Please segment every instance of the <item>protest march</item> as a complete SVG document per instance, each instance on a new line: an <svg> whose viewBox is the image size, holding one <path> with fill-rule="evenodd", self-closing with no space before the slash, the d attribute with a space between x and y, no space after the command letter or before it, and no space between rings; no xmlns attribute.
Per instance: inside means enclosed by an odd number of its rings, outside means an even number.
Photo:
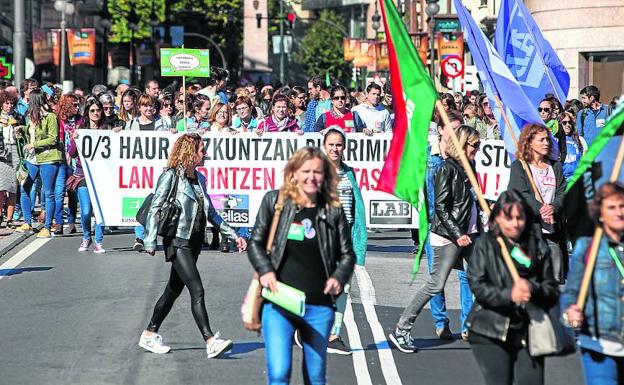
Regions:
<svg viewBox="0 0 624 385"><path fill-rule="evenodd" d="M624 98L612 91L623 75L609 80L605 57L601 76L571 67L543 21L537 2L497 1L496 17L478 19L479 11L468 0L366 1L350 10L360 12L365 37L367 5L376 39L356 39L345 29L338 41L352 74L334 66L285 79L284 62L304 54L284 50L306 44L296 36L297 10L308 11L309 32L341 27L313 2L250 1L228 11L222 26L233 31L236 19L253 19L255 28L273 30L273 60L279 59L279 78L245 77L229 67L219 44L196 32L217 47L223 65L217 66L212 50L161 41L152 45L160 66L134 51L142 21L130 28L130 78L82 87L84 78L65 79L65 23L75 2L57 0L62 26L50 41L63 40L58 81L47 81L40 65L48 43L42 30L33 41L38 56L36 73L25 76L21 63L0 80L0 284L6 291L7 340L14 357L0 357L18 370L7 368L9 383L39 383L49 371L27 373L26 335L33 334L42 341L42 367L60 369L59 383L192 383L196 377L207 383L405 384L420 383L511 385L565 383L624 384L624 172ZM74 40L91 39L91 33L70 31L70 60L86 55ZM111 20L128 19L127 11L104 3ZM92 355L79 347L90 334L101 350ZM100 372L83 369L94 356L104 367ZM48 341L31 325L47 322ZM195 369L199 348L210 366ZM413 32L414 23L428 24L426 31ZM57 350L73 358L50 359ZM199 330L201 340L180 333ZM467 61L475 77L469 83ZM362 75L375 65L375 76ZM167 24L162 39L175 26ZM122 33L114 26L108 36Z"/></svg>

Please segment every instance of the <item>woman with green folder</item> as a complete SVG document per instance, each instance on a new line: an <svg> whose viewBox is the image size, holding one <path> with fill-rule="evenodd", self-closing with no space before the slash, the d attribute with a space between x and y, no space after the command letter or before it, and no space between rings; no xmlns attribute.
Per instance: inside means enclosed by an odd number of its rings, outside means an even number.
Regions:
<svg viewBox="0 0 624 385"><path fill-rule="evenodd" d="M265 303L262 312L262 327L266 347L268 384L289 384L292 362L292 342L295 329L299 330L302 338L304 355L304 377L308 383L325 384L326 354L330 332L334 321L335 299L349 281L353 272L355 257L351 241L350 227L346 220L337 191L338 180L334 166L318 147L306 147L297 151L286 165L284 172L284 184L280 190L267 193L262 202L249 243L248 256L260 279L261 285L274 293L278 292L278 281L306 293L305 311L303 316L296 315L271 302ZM267 241L270 237L272 221L276 209L280 210L273 243L267 247Z"/></svg>

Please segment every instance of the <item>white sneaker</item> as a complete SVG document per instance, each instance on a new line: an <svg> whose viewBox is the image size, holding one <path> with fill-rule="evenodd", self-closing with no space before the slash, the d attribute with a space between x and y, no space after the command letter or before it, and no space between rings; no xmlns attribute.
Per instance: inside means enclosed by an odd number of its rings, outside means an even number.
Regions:
<svg viewBox="0 0 624 385"><path fill-rule="evenodd" d="M98 254L105 253L106 251L103 247L101 243L95 243L93 250L93 253Z"/></svg>
<svg viewBox="0 0 624 385"><path fill-rule="evenodd" d="M141 347L151 352L158 354L164 354L170 352L170 347L163 344L162 338L159 334L155 333L150 333L148 336L147 331L143 331L138 344Z"/></svg>
<svg viewBox="0 0 624 385"><path fill-rule="evenodd" d="M88 250L91 243L92 242L88 239L83 239L78 250L80 252L84 252Z"/></svg>
<svg viewBox="0 0 624 385"><path fill-rule="evenodd" d="M224 353L230 351L234 343L230 339L225 340L221 338L220 332L217 332L210 341L206 343L207 357L210 358L214 358L219 356Z"/></svg>

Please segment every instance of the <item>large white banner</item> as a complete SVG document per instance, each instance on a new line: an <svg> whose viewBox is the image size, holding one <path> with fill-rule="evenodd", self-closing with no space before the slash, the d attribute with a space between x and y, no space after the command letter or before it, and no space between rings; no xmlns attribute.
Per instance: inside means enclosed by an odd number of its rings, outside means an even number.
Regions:
<svg viewBox="0 0 624 385"><path fill-rule="evenodd" d="M85 173L97 222L112 226L136 226L135 215L146 196L153 191L160 175L166 166L168 154L178 136L167 132L124 131L116 133L110 131L84 130L76 141ZM306 134L302 136L292 133L265 134L261 137L251 133L233 135L217 133L208 133L203 136L205 148L205 165L196 169L206 177L206 186L215 207L222 218L235 227L252 227L262 199L266 192L280 187L283 179L283 169L287 161L296 150L307 145L321 146L321 134ZM392 134L381 134L370 137L362 134L349 134L345 151L345 162L353 168L363 195L369 227L388 228L417 228L417 213L409 204L389 194L377 191L381 170L392 139ZM477 168L482 189L486 194L486 198L495 200L499 192L505 189L508 179L503 141L482 141L482 151L477 159Z"/></svg>

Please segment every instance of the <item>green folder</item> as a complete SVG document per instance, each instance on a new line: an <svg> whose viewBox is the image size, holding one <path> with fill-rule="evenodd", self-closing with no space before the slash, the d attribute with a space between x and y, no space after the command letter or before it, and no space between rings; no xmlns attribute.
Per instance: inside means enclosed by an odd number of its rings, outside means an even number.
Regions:
<svg viewBox="0 0 624 385"><path fill-rule="evenodd" d="M305 307L306 297L304 292L281 282L277 282L277 292L273 293L267 288L262 288L262 297L271 302L298 316L303 317L305 313Z"/></svg>

